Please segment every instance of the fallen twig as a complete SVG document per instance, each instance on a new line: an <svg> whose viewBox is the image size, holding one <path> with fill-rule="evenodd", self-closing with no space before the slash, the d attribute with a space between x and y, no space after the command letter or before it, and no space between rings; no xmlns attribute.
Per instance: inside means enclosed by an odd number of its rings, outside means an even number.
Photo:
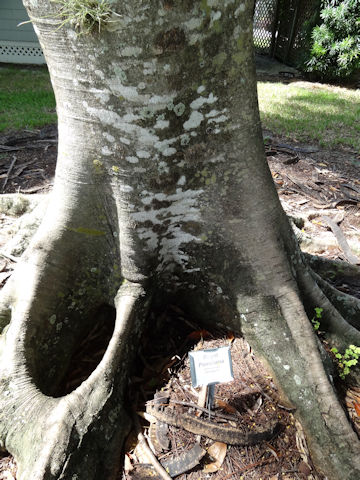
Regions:
<svg viewBox="0 0 360 480"><path fill-rule="evenodd" d="M23 146L18 146L16 147L12 146L0 145L0 151L5 152L12 151L16 151L23 150L27 147Z"/></svg>
<svg viewBox="0 0 360 480"><path fill-rule="evenodd" d="M222 478L222 480L226 480L232 477L233 476L237 475L237 478L239 478L238 475L245 472L264 465L274 463L278 460L273 457L263 459L245 466L245 467L242 468L237 470L236 472L230 473L226 475Z"/></svg>
<svg viewBox="0 0 360 480"><path fill-rule="evenodd" d="M0 256L4 258L12 261L13 262L17 263L19 259L18 257L14 257L13 255L5 253L5 252L0 251Z"/></svg>
<svg viewBox="0 0 360 480"><path fill-rule="evenodd" d="M208 413L209 412L208 408L202 407L194 403L190 402L180 401L171 399L168 404L175 404L185 406L187 407L196 409L204 413ZM233 415L228 415L219 413L215 411L211 411L211 414L215 417L229 421L236 421L237 417Z"/></svg>
<svg viewBox="0 0 360 480"><path fill-rule="evenodd" d="M3 183L2 190L2 194L5 190L6 186L9 179L10 174L15 164L17 159L16 154L15 156L14 154L13 159L7 172L6 177Z"/></svg>
<svg viewBox="0 0 360 480"><path fill-rule="evenodd" d="M17 168L15 172L15 176L19 176L29 165L33 164L37 161L36 159L34 160L29 161L17 166Z"/></svg>
<svg viewBox="0 0 360 480"><path fill-rule="evenodd" d="M34 193L49 187L53 185L53 183L49 183L41 185L40 185L26 189L20 189L20 193L29 194Z"/></svg>

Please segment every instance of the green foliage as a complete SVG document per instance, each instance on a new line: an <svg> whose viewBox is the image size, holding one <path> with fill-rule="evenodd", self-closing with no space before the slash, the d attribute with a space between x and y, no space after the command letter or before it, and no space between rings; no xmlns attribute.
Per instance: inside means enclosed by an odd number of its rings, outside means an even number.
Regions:
<svg viewBox="0 0 360 480"><path fill-rule="evenodd" d="M322 24L315 27L312 33L312 40L311 57L306 66L307 72L313 72L323 79L329 79L344 78L349 76L355 71L360 68L360 0L323 0L321 14Z"/></svg>
<svg viewBox="0 0 360 480"><path fill-rule="evenodd" d="M318 331L320 326L320 320L322 317L323 308L317 307L313 310L315 310L315 315L311 320L313 327L315 331Z"/></svg>
<svg viewBox="0 0 360 480"><path fill-rule="evenodd" d="M92 33L98 31L99 33L102 29L111 30L115 28L120 16L113 12L111 8L108 0L53 0L53 2L60 5L59 19L61 17L59 28L69 25L75 28L79 35Z"/></svg>
<svg viewBox="0 0 360 480"><path fill-rule="evenodd" d="M357 365L360 357L360 347L354 345L350 345L345 351L342 355L336 347L332 348L331 351L334 355L337 361L339 372L340 378L344 380L346 376L350 373L351 368ZM311 320L311 322L315 331L318 332L320 327L320 321L322 317L323 309L324 308L316 307L314 316Z"/></svg>
<svg viewBox="0 0 360 480"><path fill-rule="evenodd" d="M332 348L331 351L334 355L337 360L339 371L339 376L344 380L346 376L350 373L351 368L357 365L360 355L360 347L354 345L350 345L345 351L342 355L336 347Z"/></svg>

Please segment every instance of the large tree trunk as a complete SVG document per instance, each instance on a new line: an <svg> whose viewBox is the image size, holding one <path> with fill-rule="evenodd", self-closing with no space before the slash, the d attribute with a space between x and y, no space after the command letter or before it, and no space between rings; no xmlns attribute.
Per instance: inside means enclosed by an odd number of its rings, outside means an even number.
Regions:
<svg viewBox="0 0 360 480"><path fill-rule="evenodd" d="M56 97L59 126L59 152L55 183L48 212L28 251L4 291L1 303L1 335L0 439L19 463L19 480L111 478L116 454L129 427L124 398L128 374L150 302L166 302L169 296L197 316L204 324L225 325L244 335L271 368L289 401L293 403L306 431L315 462L330 479L350 479L360 475L359 440L352 429L325 372L314 332L303 307L324 307L323 327L334 345L360 344L358 331L335 309L315 281L315 276L302 257L275 190L265 161L257 103L252 44L252 1L232 0L180 1L136 0L108 2L115 15L109 16L86 35L86 26L71 21L59 26L60 1L30 0L24 1L43 47ZM94 313L102 303L116 307L115 329L103 359L87 380L69 394L59 397L56 393L77 342L92 328Z"/></svg>

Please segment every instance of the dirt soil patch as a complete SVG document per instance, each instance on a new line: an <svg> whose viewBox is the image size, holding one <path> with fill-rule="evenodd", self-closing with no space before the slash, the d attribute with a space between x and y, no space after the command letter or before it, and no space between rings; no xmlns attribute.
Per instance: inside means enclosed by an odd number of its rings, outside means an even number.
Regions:
<svg viewBox="0 0 360 480"><path fill-rule="evenodd" d="M231 332L206 332L182 311L171 306L164 312L160 312L149 321L158 324L156 336L153 340L149 331L142 341L142 350L129 394L129 403L140 416L140 420L158 459L167 469L174 468L174 458L184 472L173 474L182 480L214 479L273 480L323 479L322 475L313 467L301 426L295 419L291 406L285 404L270 375L243 339L233 337ZM325 150L316 145L298 144L265 131L266 156L282 205L289 216L293 217L294 229L304 250L330 258L348 260L349 252L360 257L360 159L357 152L346 150ZM57 133L55 125L35 132L20 132L0 136L0 193L46 194L51 190L56 163L57 145ZM199 391L192 387L187 352L193 348L211 348L230 345L235 381L215 387L215 404L209 421L208 414L199 408ZM194 434L183 428L152 419L149 424L143 417L150 418L146 407L156 401L156 391L165 392L161 407L178 413L179 417L190 415L225 428L235 428L244 433L265 429L275 422L279 426L271 437L254 445L228 445L203 435ZM133 432L127 442L123 474L118 478L135 480L160 478L149 461L143 446L135 446ZM3 452L0 456L0 479L16 479L16 467L10 456ZM8 239L7 232L15 218L3 212L0 216L0 252ZM353 404L360 401L360 391L352 390L348 395L348 412L355 423L359 422L360 406L358 412ZM15 259L0 256L0 283L4 284L11 273ZM344 292L359 296L360 285L348 283L339 286ZM88 374L80 370L78 379L71 378L72 386ZM349 247L340 241L339 232L332 228L335 222ZM91 349L85 342L87 359ZM100 361L96 357L93 367ZM209 446L219 443L209 451Z"/></svg>
<svg viewBox="0 0 360 480"><path fill-rule="evenodd" d="M344 149L334 150L325 150L316 145L299 144L277 136L265 129L264 138L268 163L284 209L291 217L303 219L303 225L300 229L304 235L304 248L317 254L325 254L334 258L345 259L344 255L328 225L321 217L329 217L339 224L348 241L356 253L360 253L360 156L358 152ZM51 190L56 165L57 149L57 130L55 124L36 131L24 131L0 136L0 193L47 193ZM306 242L307 235L311 241ZM306 248L306 244L312 245Z"/></svg>
<svg viewBox="0 0 360 480"><path fill-rule="evenodd" d="M39 193L46 193L50 191L52 184L56 165L57 151L57 129L56 125L51 125L37 131L26 131L10 133L6 135L0 135L0 193L22 193L26 194Z"/></svg>

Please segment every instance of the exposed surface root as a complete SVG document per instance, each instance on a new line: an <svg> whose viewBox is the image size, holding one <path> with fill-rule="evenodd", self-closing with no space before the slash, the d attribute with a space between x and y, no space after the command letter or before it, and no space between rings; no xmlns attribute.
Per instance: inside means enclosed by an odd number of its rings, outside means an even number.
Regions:
<svg viewBox="0 0 360 480"><path fill-rule="evenodd" d="M321 328L325 331L325 336L333 345L344 349L350 344L355 344L360 345L360 332L346 321L317 284L309 271L301 270L299 277L299 281L302 294L304 301L312 313L317 306L323 308L323 312L321 322Z"/></svg>
<svg viewBox="0 0 360 480"><path fill-rule="evenodd" d="M41 428L50 434L45 453L41 452L41 465L32 470L26 471L21 478L25 478L29 474L36 478L41 479L44 471L59 460L61 456L69 455L73 448L73 432L92 450L93 439L92 434L81 434L80 430L87 431L93 424L93 417L99 415L99 426L103 419L107 429L106 434L114 444L124 435L127 427L126 415L121 402L123 390L126 386L127 372L131 362L132 356L136 350L136 337L143 327L143 320L149 303L150 295L146 294L143 285L128 282L121 287L115 302L117 313L114 332L108 346L101 345L97 359L91 358L92 365L88 373L72 371L72 376L68 377L57 394L70 393L64 401L55 402L53 398L49 403L43 403L44 421ZM286 298L287 294L280 298L281 315L275 307L275 311L280 320L278 334L273 332L266 349L271 349L278 351L280 345L273 347L273 338L280 338L285 332L288 336L287 326L291 334L289 338L296 339L300 334L303 347L296 340L290 356L299 355L305 357L304 370L309 372L309 377L304 382L305 388L311 390L313 385L321 391L321 395L329 397L329 403L333 395L331 387L326 381L326 377L321 370L322 366L317 364L317 350L312 341L313 333L312 328L305 315L297 295ZM349 326L319 287L309 272L301 276L304 296L311 298L312 305L324 307L324 326L329 328L330 336L338 341L338 346L343 340L343 336L345 331L345 338L352 338L351 343L357 343L353 335L354 328ZM164 337L161 342L157 336L153 340L145 334L144 338L148 342L155 342L160 349L156 356L146 362L149 373L146 383L139 390L146 400L148 389L154 385L154 378L161 383L174 363L172 358L164 358L164 344L169 343L174 354L179 352L174 347L175 342L168 327L162 326L164 330ZM274 412L284 409L278 404L274 406L272 395L260 388L257 393L256 399L249 391L249 402L243 398L241 407L234 407L237 411L241 410L250 416L243 425L245 429L252 425L252 420L249 410L253 412L253 418L259 412L263 412L260 423L263 427L268 418L267 407ZM270 463L263 450L259 457L256 453L251 463L248 459L245 463L237 457L229 467L228 475L249 469L264 468L264 472L274 474ZM329 417L325 424L334 431L334 416L338 423L337 427L344 439L352 443L345 426L340 414L340 409L334 396L331 409L331 415L325 412ZM200 337L212 335L187 319L187 325L190 330L179 335L182 346L187 351L195 340L189 335L195 330ZM72 472L76 470L76 474L83 475L87 468L76 449L76 454L66 466ZM268 313L266 305L260 302L253 313L253 317L249 316L254 326L258 315L263 323L263 329L269 331L269 325L264 317ZM153 331L156 323L161 327L161 319L153 318L147 327ZM288 366L286 356L281 358L282 363L279 368L287 371ZM191 393L182 384L181 388L185 393L185 400L191 400ZM278 462L283 454L272 445ZM153 368L153 361L160 363L161 367L160 372ZM96 448L96 455L101 455L104 447ZM262 331L254 332L258 339L262 339ZM59 416L60 420L56 420L54 416L50 416L50 412ZM257 381L251 383L257 388L261 382ZM101 336L99 332L93 331L94 337ZM89 345L92 340L87 338L84 343ZM261 408L263 404L267 405L265 411ZM276 321L271 313L269 319ZM253 426L257 431L257 420ZM284 448L284 438L282 438L282 448ZM285 427L290 429L291 420L289 424ZM288 462L288 457L284 454L284 458ZM226 323L226 316L221 320ZM300 411L300 418L305 412ZM236 455L244 456L238 451ZM345 324L348 330L342 329ZM298 468L303 460L299 460ZM96 471L93 477L86 478L96 478ZM49 416L51 423L47 422ZM214 332L214 337L219 334ZM239 468L236 464L243 465ZM271 328L275 327L271 322ZM80 467L75 463L79 462Z"/></svg>
<svg viewBox="0 0 360 480"><path fill-rule="evenodd" d="M332 304L339 312L345 320L347 322L351 325L358 330L360 330L360 300L355 297L346 294L340 291L321 278L319 275L312 271L312 275L313 275L316 282Z"/></svg>
<svg viewBox="0 0 360 480"><path fill-rule="evenodd" d="M349 479L356 475L360 474L359 443L339 402L324 369L315 338L313 328L305 312L297 291L289 286L278 300L281 312L277 311L275 305L271 311L268 307L267 316L260 321L255 314L252 320L248 319L244 333L254 347L268 363L285 394L297 409L296 415L301 422L306 433L313 457L329 478L336 480L340 478Z"/></svg>
<svg viewBox="0 0 360 480"><path fill-rule="evenodd" d="M322 478L313 468L311 461L308 457L299 457L295 465L294 453L284 453L284 449L289 452L289 433L294 425L294 420L290 413L291 405L283 407L283 401L274 400L273 393L276 389L269 374L264 373L267 378L244 377L240 370L239 376L241 385L233 386L229 384L234 399L221 407L226 414L230 411L231 415L235 413L234 419L229 421L237 421L238 413L244 416L243 428L257 429L258 424L263 425L268 421L269 416L277 421L288 415L285 436L281 433L278 441L272 438L269 445L251 447L253 451L249 457L249 447L245 447L247 451L235 450L228 456L226 464L215 478L222 479L224 475L236 475L242 472L246 475L244 479L256 478L253 474L268 475L275 475L279 470L279 461L286 471L290 470L300 475L303 469L313 474L315 478ZM86 418L94 413L88 409L88 405L95 405L91 398L98 398L100 392L107 402L116 397L115 391L108 395L109 389L116 385L126 385L122 376L116 373L120 363L123 371L127 371L130 358L125 350L117 350L117 345L121 344L136 345L132 339L132 332L141 330L141 322L147 307L149 298L145 293L141 285L126 284L120 290L116 302L118 316L114 334L102 361L87 381L81 384L68 398L72 417L77 419L78 427L86 423ZM154 380L158 382L158 386L164 385L165 377L169 378L169 367L171 376L170 387L178 392L174 398L179 398L183 401L197 402L193 392L190 386L189 371L187 383L183 383L184 374L172 369L177 360L174 354L181 354L189 349L195 340L204 337L218 336L218 332L210 333L199 326L180 312L178 307L173 306L173 318L166 325L166 318L171 314L162 315L153 317L148 326L149 330L144 335L143 339L146 343L145 347L153 353L149 358L142 360L143 355L139 354L139 362L146 366L147 374L145 383L139 382L139 378L132 378L136 386L136 391L144 395L143 400L149 399L149 391L154 385ZM181 439L188 446L192 445L192 440L177 431L171 427L169 435L177 442ZM254 358L252 351L245 342L244 350L235 354L243 356L251 363ZM182 323L187 326L184 330L178 333L172 330L174 322ZM119 425L126 425L124 413L121 408L113 418L121 418ZM44 469L49 458L59 458L59 453L50 449L48 458L43 461ZM229 387L224 384L224 390L220 395L220 400L229 395ZM109 379L108 385L100 385L100 391L96 385L101 384L104 374ZM192 479L199 478L199 473L189 473L186 478ZM233 338L230 334L230 341L224 335L220 344L230 343ZM299 320L299 315L293 311L285 314ZM173 444L177 446L175 452L184 451L184 447L177 443ZM136 466L133 478L138 478L135 473L139 471L140 466ZM202 343L202 348L214 345L210 343ZM283 312L287 312L288 307L285 303L282 308ZM130 452L130 457L134 461L140 457L134 456ZM169 356L163 355L166 350L173 353ZM299 327L300 333L304 331L300 321ZM327 395L326 387L322 384L321 388ZM111 425L110 429L116 432L115 424ZM90 443L90 437L84 440L84 444ZM290 300L289 308L297 303ZM127 478L131 475L125 472L123 478ZM160 349L154 354L155 345ZM81 382L81 375L77 377L77 382ZM204 447L208 446L208 441L204 440ZM302 336L303 340L307 346L307 339ZM244 342L238 338L235 343ZM84 342L90 344L90 338ZM272 462L271 458L276 458L276 462ZM106 412L109 412L108 407L104 407ZM68 392L73 390L70 385ZM67 414L64 410L64 420ZM120 436L125 433L123 429ZM156 331L153 325L157 325ZM240 401L236 400L239 395ZM205 469L204 475L208 474ZM156 336L151 337L151 333ZM177 315L181 317L176 319Z"/></svg>
<svg viewBox="0 0 360 480"><path fill-rule="evenodd" d="M309 265L313 270L324 278L332 280L339 276L347 277L352 278L360 278L360 266L350 264L346 262L338 260L334 260L314 255L303 253L303 255Z"/></svg>

